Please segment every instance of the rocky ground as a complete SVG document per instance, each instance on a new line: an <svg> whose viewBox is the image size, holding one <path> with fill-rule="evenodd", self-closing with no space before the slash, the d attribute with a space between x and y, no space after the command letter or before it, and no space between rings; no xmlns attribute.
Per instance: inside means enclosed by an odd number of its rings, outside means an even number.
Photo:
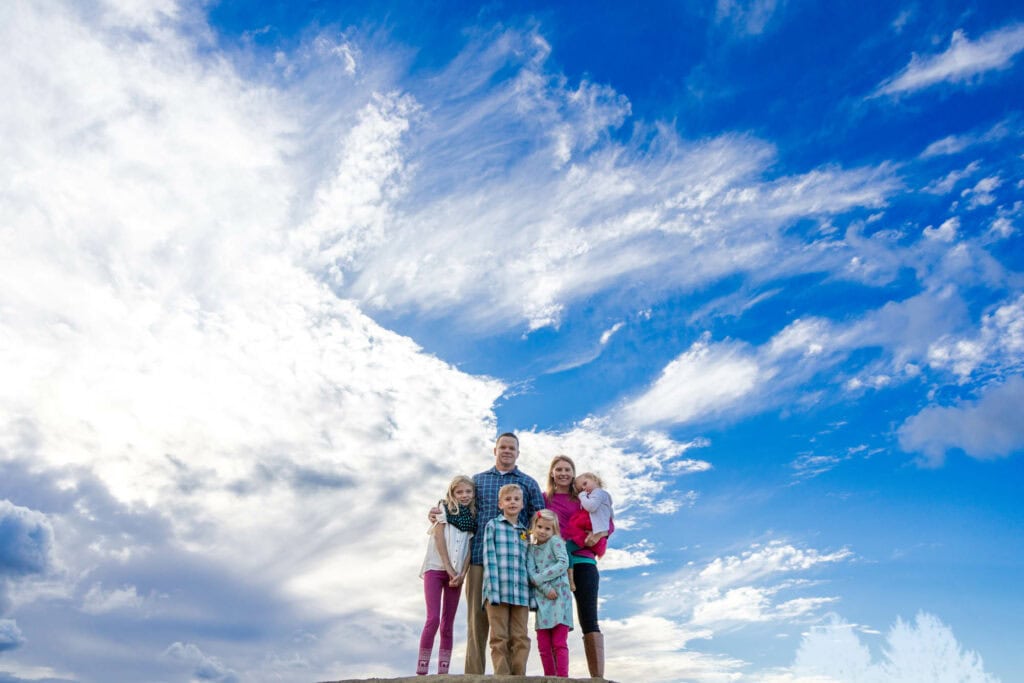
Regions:
<svg viewBox="0 0 1024 683"><path fill-rule="evenodd" d="M470 675L449 675L412 676L396 678L351 679L342 681L326 682L324 683L615 683L605 679L583 678L564 678L541 676L520 676Z"/></svg>

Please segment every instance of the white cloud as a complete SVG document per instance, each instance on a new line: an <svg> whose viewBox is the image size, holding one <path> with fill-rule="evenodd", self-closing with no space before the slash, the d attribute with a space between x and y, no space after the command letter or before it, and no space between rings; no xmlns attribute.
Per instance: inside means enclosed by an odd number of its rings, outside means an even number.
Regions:
<svg viewBox="0 0 1024 683"><path fill-rule="evenodd" d="M851 456L817 455L806 454L800 456L790 463L790 467L794 468L794 477L799 480L810 479L825 473L833 469L846 460Z"/></svg>
<svg viewBox="0 0 1024 683"><path fill-rule="evenodd" d="M946 220L937 228L930 226L923 229L923 236L927 239L949 243L953 242L956 238L960 225L960 221L959 217L955 216Z"/></svg>
<svg viewBox="0 0 1024 683"><path fill-rule="evenodd" d="M192 668L192 680L211 681L218 683L237 683L240 679L236 672L225 665L218 658L205 654L199 647L192 643L175 642L164 651L163 656L169 660L179 662Z"/></svg>
<svg viewBox="0 0 1024 683"><path fill-rule="evenodd" d="M953 372L962 382L984 370L1004 375L1019 371L1024 365L1021 359L1024 352L1024 294L993 307L982 316L980 327L974 335L944 335L928 346L927 357L928 363L935 368Z"/></svg>
<svg viewBox="0 0 1024 683"><path fill-rule="evenodd" d="M618 322L610 328L604 331L601 336L600 340L600 344L603 346L607 344L614 335L623 327L624 323L622 322Z"/></svg>
<svg viewBox="0 0 1024 683"><path fill-rule="evenodd" d="M626 98L597 83L570 84L544 67L548 48L536 33L510 31L475 42L425 92L409 93L394 75L347 39L320 37L279 61L274 84L249 82L210 49L208 27L185 36L178 22L195 21L173 2L104 4L96 17L59 3L11 5L0 25L0 78L17 96L0 114L6 180L1 209L0 280L0 466L35 477L27 491L48 498L46 514L7 503L5 520L21 520L3 559L24 574L58 566L49 586L19 595L17 609L49 610L53 632L39 638L26 619L0 621L8 644L24 639L43 655L69 639L143 681L155 651L197 679L231 681L399 672L393 654L413 642L422 611L410 538L423 540L424 511L454 472L486 469L502 382L461 372L369 318L363 308L467 318L477 331L556 324L565 306L629 278L648 277L663 289L696 288L733 273L768 278L835 267L830 244L804 248L784 230L797 221L883 205L899 185L892 168L820 168L776 178L771 144L735 134L689 144L665 126L639 145L611 140L631 112ZM671 490L672 479L712 468L688 452L707 441L676 441L663 432L618 430L610 420L587 419L561 433L523 432L523 468L541 478L553 453L565 452L608 478L626 529L648 515L672 513L696 495ZM700 382L707 362L725 383L702 398L660 387L684 417L722 414L766 386L778 368L800 363L793 384L831 363L856 334L823 320L805 319L788 326L762 350L739 342L700 342L678 358L670 379ZM795 586L763 580L843 560L842 554L769 547L740 556L733 575L704 576L703 617L742 613L744 595L760 601L759 618L802 619L833 597L789 597ZM609 659L654 681L687 671L704 680L736 680L740 661L679 650L687 638L706 637L710 628L682 630L657 617L610 621L609 631L646 637ZM609 552L609 565L640 568L657 556L642 542ZM226 638L167 644L166 628L197 622ZM647 405L638 423L676 420ZM388 499L388 515L363 501Z"/></svg>
<svg viewBox="0 0 1024 683"><path fill-rule="evenodd" d="M655 550L653 545L645 540L622 548L609 547L601 560L601 572L653 565L657 562L650 556ZM616 529L621 530L622 526Z"/></svg>
<svg viewBox="0 0 1024 683"><path fill-rule="evenodd" d="M992 204L997 200L993 192L1002 184L1002 179L998 176L990 176L979 180L973 187L962 190L961 197L969 199L968 204L968 209L972 209L982 206L987 206Z"/></svg>
<svg viewBox="0 0 1024 683"><path fill-rule="evenodd" d="M964 168L959 170L953 170L941 179L934 181L922 189L923 191L931 194L944 195L950 193L958 182L972 175L980 169L980 162L974 161Z"/></svg>
<svg viewBox="0 0 1024 683"><path fill-rule="evenodd" d="M562 360L552 367L544 371L547 374L562 372L589 364L599 358L607 345L614 336L626 324L620 321L602 332L597 343L581 351L574 352L568 359Z"/></svg>
<svg viewBox="0 0 1024 683"><path fill-rule="evenodd" d="M847 548L827 553L797 547L781 541L774 541L764 545L755 544L738 555L715 558L702 567L691 565L659 580L660 587L653 589L644 596L650 613L679 619L689 627L715 630L735 628L752 623L800 620L819 612L821 607L838 600L833 596L790 595L811 585L793 577L835 564L852 560L853 555Z"/></svg>
<svg viewBox="0 0 1024 683"><path fill-rule="evenodd" d="M95 583L83 597L82 610L90 614L101 614L121 610L136 610L142 607L145 601L144 597L139 595L135 586L128 585L110 590L104 590L101 583Z"/></svg>
<svg viewBox="0 0 1024 683"><path fill-rule="evenodd" d="M881 84L875 93L881 95L890 95L919 90L944 82L961 82L968 81L990 71L1008 68L1017 54L1024 49L1024 25L1011 25L984 35L976 41L970 41L961 29L953 32L948 49L940 54L923 57L915 54L908 65L899 73Z"/></svg>
<svg viewBox="0 0 1024 683"><path fill-rule="evenodd" d="M629 114L628 101L608 88L584 81L574 87L547 66L548 47L535 34L505 31L471 43L418 97L388 95L388 106L368 108L363 114L390 124L372 141L374 154L344 155L317 195L337 198L321 202L305 227L303 242L344 293L380 311L452 318L474 333L525 325L530 329L558 325L567 306L633 278L656 284L654 292L693 288L733 273L770 273L821 267L820 259L788 244L783 228L801 218L833 216L863 206L881 206L898 186L893 167L843 169L828 167L766 180L775 152L771 145L751 137L727 135L696 143L686 142L668 125L652 125L650 139L639 136L624 144L611 138ZM364 166L379 176L365 188L349 179ZM368 144L363 136L345 148L361 149ZM444 106L454 100L465 106Z"/></svg>
<svg viewBox="0 0 1024 683"><path fill-rule="evenodd" d="M987 144L1002 141L1009 137L1019 137L1022 133L1018 117L1014 115L1006 118L985 129L970 131L964 134L947 136L929 144L921 154L922 158L956 154L980 144Z"/></svg>
<svg viewBox="0 0 1024 683"><path fill-rule="evenodd" d="M1015 375L999 385L988 387L978 400L951 406L930 406L905 421L899 430L900 445L905 451L923 453L923 463L930 466L941 465L948 450L955 448L961 449L969 456L980 459L993 459L1006 457L1024 448L1024 378Z"/></svg>
<svg viewBox="0 0 1024 683"><path fill-rule="evenodd" d="M852 626L834 616L828 624L812 628L803 638L793 666L786 672L780 672L762 680L773 683L844 683L852 681L859 683L898 683L906 681L928 681L932 683L999 683L997 678L985 672L981 658L976 654L962 649L950 629L932 615L920 612L912 624L899 619L886 636L887 647L881 661L873 662L870 649L860 642Z"/></svg>
<svg viewBox="0 0 1024 683"><path fill-rule="evenodd" d="M611 419L587 418L564 432L519 431L521 447L520 467L535 476L543 489L551 459L556 455L565 454L573 458L578 471L593 471L600 475L615 502L616 520L629 524L635 514L658 513L666 494L665 488L669 481L680 475L703 472L712 468L709 462L686 457L691 449L708 446L705 440L678 442L660 432L643 430L631 431L618 429Z"/></svg>
<svg viewBox="0 0 1024 683"><path fill-rule="evenodd" d="M24 643L25 640L21 631L14 620L8 619L0 619L0 652L15 649Z"/></svg>
<svg viewBox="0 0 1024 683"><path fill-rule="evenodd" d="M695 343L685 352L666 366L656 381L645 393L624 406L622 412L625 419L633 424L647 425L683 423L713 414L736 403L752 392L766 377L747 346L736 343L721 343L713 346L704 339Z"/></svg>
<svg viewBox="0 0 1024 683"><path fill-rule="evenodd" d="M918 254L925 282L934 282L936 286L903 301L892 301L857 318L840 324L823 318L796 319L760 346L729 340L714 343L706 335L670 363L645 390L618 408L622 419L633 425L682 425L717 419L731 419L783 406L798 407L800 399L819 400L805 390L819 379L847 390L820 400L833 401L868 389L883 390L919 378L925 369L955 372L962 382L984 371L1004 376L1021 371L1023 303L1017 298L999 305L981 319L979 331L972 332L970 316L956 283L964 287L1005 282L1007 274L989 255L971 242L960 242L950 249L942 239L953 239L960 222L955 217L930 230L932 239L923 240ZM859 366L843 365L857 349L882 348L883 356ZM927 250L938 242L943 251L931 255Z"/></svg>
<svg viewBox="0 0 1024 683"><path fill-rule="evenodd" d="M686 646L691 640L709 638L713 633L706 629L681 626L671 620L651 615L639 615L622 620L602 619L601 626L609 641L616 643L616 647L606 652L606 675L609 680L634 680L655 683L671 683L682 680L704 683L725 683L739 681L746 662L729 656L702 653Z"/></svg>
<svg viewBox="0 0 1024 683"><path fill-rule="evenodd" d="M715 18L717 23L728 23L740 35L746 36L759 35L765 32L766 28L780 8L786 2L778 0L716 0Z"/></svg>
<svg viewBox="0 0 1024 683"><path fill-rule="evenodd" d="M824 554L812 549L802 549L776 540L765 545L755 545L741 554L722 558L716 558L699 572L699 577L703 582L717 586L732 585L761 579L773 574L808 570L817 565L833 563L852 558L852 553L846 549Z"/></svg>
<svg viewBox="0 0 1024 683"><path fill-rule="evenodd" d="M49 519L40 512L16 505L7 500L0 500L0 579L21 577L45 572L50 567L53 542L53 531Z"/></svg>

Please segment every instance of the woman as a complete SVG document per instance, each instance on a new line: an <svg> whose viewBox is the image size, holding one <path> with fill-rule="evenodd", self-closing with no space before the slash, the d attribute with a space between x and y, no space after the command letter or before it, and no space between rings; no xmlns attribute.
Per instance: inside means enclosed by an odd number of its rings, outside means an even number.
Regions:
<svg viewBox="0 0 1024 683"><path fill-rule="evenodd" d="M604 650L603 635L599 630L597 608L598 602L599 576L595 555L589 547L580 548L567 539L570 562L574 572L577 614L583 636L588 667L591 677L604 677ZM571 516L581 509L574 483L576 470L573 460L565 455L558 455L551 462L544 496L546 507L557 514L563 538Z"/></svg>

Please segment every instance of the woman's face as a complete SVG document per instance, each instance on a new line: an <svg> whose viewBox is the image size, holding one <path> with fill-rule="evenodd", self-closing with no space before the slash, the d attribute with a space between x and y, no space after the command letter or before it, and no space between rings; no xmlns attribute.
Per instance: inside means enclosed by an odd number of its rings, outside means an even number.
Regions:
<svg viewBox="0 0 1024 683"><path fill-rule="evenodd" d="M460 483L454 488L453 495L457 502L463 505L468 505L473 500L474 494L474 487L465 483Z"/></svg>
<svg viewBox="0 0 1024 683"><path fill-rule="evenodd" d="M550 473L556 489L560 491L569 491L570 486L575 476L574 468L566 460L558 460L553 465Z"/></svg>

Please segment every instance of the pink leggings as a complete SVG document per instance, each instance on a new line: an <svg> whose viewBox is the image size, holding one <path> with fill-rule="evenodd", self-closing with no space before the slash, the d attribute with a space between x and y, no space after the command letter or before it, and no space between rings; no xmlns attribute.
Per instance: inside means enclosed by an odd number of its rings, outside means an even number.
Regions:
<svg viewBox="0 0 1024 683"><path fill-rule="evenodd" d="M569 627L563 624L559 624L549 629L540 629L536 630L538 648L545 676L567 677L569 663L567 641Z"/></svg>
<svg viewBox="0 0 1024 683"><path fill-rule="evenodd" d="M443 570L427 570L423 577L426 608L426 621L420 637L420 649L430 652L433 648L435 636L440 625L440 650L450 652L453 645L453 625L460 597L461 588L449 586L449 575Z"/></svg>

